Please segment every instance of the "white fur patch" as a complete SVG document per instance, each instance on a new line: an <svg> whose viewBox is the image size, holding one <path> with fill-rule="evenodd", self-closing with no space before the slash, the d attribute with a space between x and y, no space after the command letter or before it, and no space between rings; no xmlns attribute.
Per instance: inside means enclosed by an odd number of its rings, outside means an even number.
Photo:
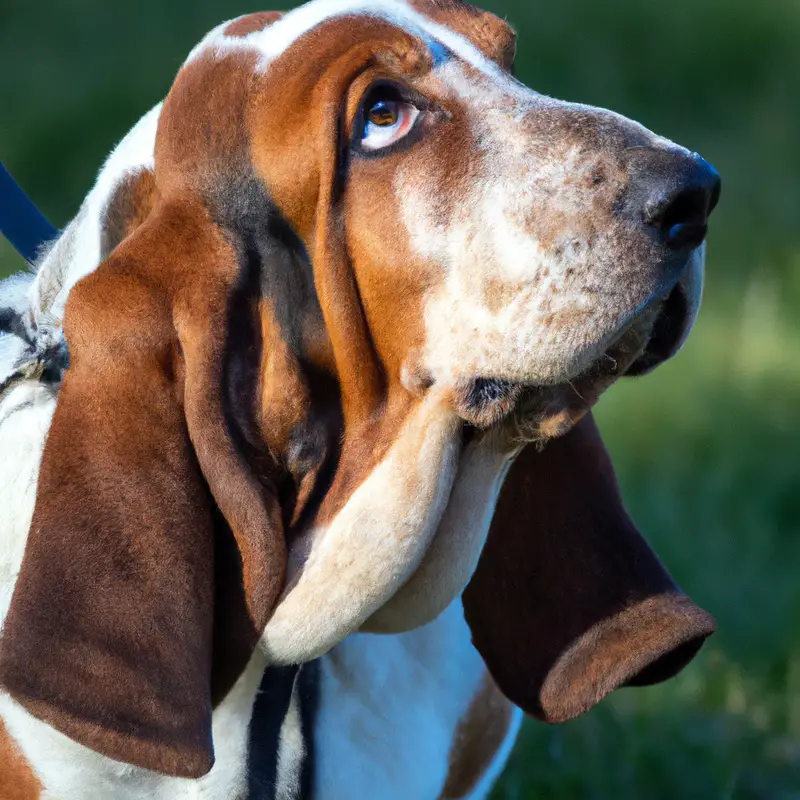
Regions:
<svg viewBox="0 0 800 800"><path fill-rule="evenodd" d="M315 796L322 800L348 800L373 797L382 800L433 800L440 796L447 774L451 749L459 721L466 714L486 672L482 661L472 645L459 599L430 624L409 633L391 636L360 634L349 637L320 662L320 705L315 732L316 756Z"/></svg>
<svg viewBox="0 0 800 800"><path fill-rule="evenodd" d="M300 709L299 687L300 683L298 672L295 678L288 708L279 733L275 800L296 800L299 795L303 761L306 754L305 740Z"/></svg>
<svg viewBox="0 0 800 800"><path fill-rule="evenodd" d="M431 544L420 565L413 575L367 622L362 630L384 632L409 630L431 621L459 596L471 578L486 540L501 486L516 454L494 436L490 435L470 443L462 455L447 507Z"/></svg>
<svg viewBox="0 0 800 800"><path fill-rule="evenodd" d="M0 282L0 313L10 311L27 335L30 330L30 325L28 309L28 294L34 278L33 274L23 273L10 277ZM18 373L20 365L26 361L26 352L29 348L29 343L17 335L0 331L0 396L2 396L2 388L10 379Z"/></svg>
<svg viewBox="0 0 800 800"><path fill-rule="evenodd" d="M450 385L481 376L549 386L570 380L598 359L629 322L664 289L654 262L653 277L646 277L647 262L639 264L635 247L643 248L646 236L630 229L612 215L617 153L564 125L565 132L554 136L544 118L555 126L571 119L576 129L588 118L623 130L654 148L680 149L629 120L605 110L553 100L495 73L467 71L463 61L451 60L435 72L442 89L467 107L475 146L462 157L471 180L459 188L458 199L432 190L431 177L409 167L396 170L393 193L414 250L424 262L442 266L442 281L429 292L424 311L426 342L421 365L439 385ZM596 190L592 180L601 164L612 176L604 187Z"/></svg>
<svg viewBox="0 0 800 800"><path fill-rule="evenodd" d="M341 16L361 14L386 20L431 43L439 43L478 70L512 86L516 83L493 62L482 54L469 40L445 26L439 25L399 0L314 0L289 12L266 28L241 36L226 36L224 32L228 25L236 20L230 20L214 28L191 52L186 64L203 54L223 57L228 53L255 51L260 54L260 70L266 70L270 63L285 52L300 38L325 22Z"/></svg>
<svg viewBox="0 0 800 800"><path fill-rule="evenodd" d="M12 276L0 282L0 310L7 308L11 309L17 314L22 315L28 310L28 294L30 286L34 279L33 273L21 273Z"/></svg>
<svg viewBox="0 0 800 800"><path fill-rule="evenodd" d="M34 381L26 381L15 385L0 398L0 521L0 624L4 621L21 565L34 508L39 465L47 433L55 406L55 394L51 389Z"/></svg>

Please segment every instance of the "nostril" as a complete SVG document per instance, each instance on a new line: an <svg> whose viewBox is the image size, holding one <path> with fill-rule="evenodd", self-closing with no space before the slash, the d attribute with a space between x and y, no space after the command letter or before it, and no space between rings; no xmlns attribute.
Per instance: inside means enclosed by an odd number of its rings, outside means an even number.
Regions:
<svg viewBox="0 0 800 800"><path fill-rule="evenodd" d="M645 221L649 224L659 227L666 237L666 244L672 249L694 248L701 244L706 235L710 200L710 193L703 188L689 188L681 191L675 196L658 198L646 206L644 214Z"/></svg>
<svg viewBox="0 0 800 800"><path fill-rule="evenodd" d="M708 229L706 224L677 223L668 230L666 241L668 247L673 250L695 249L701 245L707 234Z"/></svg>
<svg viewBox="0 0 800 800"><path fill-rule="evenodd" d="M647 225L657 229L662 240L671 250L684 250L693 249L701 245L707 233L709 216L718 202L720 195L720 178L714 167L696 154L688 155L663 151L657 154L651 154L643 166L651 172L644 182L646 192L642 218Z"/></svg>

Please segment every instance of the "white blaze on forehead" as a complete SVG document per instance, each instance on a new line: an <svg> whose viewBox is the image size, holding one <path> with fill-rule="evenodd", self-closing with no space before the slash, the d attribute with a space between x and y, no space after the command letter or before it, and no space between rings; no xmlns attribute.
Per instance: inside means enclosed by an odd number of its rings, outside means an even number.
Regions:
<svg viewBox="0 0 800 800"><path fill-rule="evenodd" d="M232 19L216 27L191 51L186 64L202 54L222 56L229 52L254 51L260 55L260 69L266 69L271 62L285 52L300 38L322 24L337 17L349 15L360 15L382 19L424 39L430 47L437 43L443 45L455 55L483 73L511 84L515 82L493 62L482 54L469 40L447 27L434 22L405 3L397 0L313 0L287 13L269 26L242 36L226 36L225 31Z"/></svg>

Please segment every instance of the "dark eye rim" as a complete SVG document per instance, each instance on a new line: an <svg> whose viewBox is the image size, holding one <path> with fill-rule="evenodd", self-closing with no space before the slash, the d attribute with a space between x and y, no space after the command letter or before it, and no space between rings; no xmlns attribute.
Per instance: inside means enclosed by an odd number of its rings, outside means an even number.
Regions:
<svg viewBox="0 0 800 800"><path fill-rule="evenodd" d="M424 131L423 123L431 106L430 101L423 95L409 87L400 83L386 79L379 79L371 84L362 95L352 130L350 148L353 153L363 158L374 158L387 156L410 146L420 139ZM367 116L370 109L379 99L386 99L396 102L413 105L419 112L411 128L406 135L387 147L371 150L361 146L368 120Z"/></svg>

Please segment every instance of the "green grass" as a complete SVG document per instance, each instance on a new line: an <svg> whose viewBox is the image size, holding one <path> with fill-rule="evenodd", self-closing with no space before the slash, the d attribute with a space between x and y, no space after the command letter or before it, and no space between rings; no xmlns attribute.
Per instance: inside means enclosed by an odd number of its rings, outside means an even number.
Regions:
<svg viewBox="0 0 800 800"><path fill-rule="evenodd" d="M655 688L619 691L581 719L555 729L527 722L510 768L494 795L497 800L626 799L800 800L800 325L800 4L795 0L675 0L667 4L650 0L487 0L486 5L508 17L520 31L518 73L522 79L548 94L612 107L703 153L723 173L723 198L712 224L705 304L686 350L652 376L619 384L601 401L598 413L632 513L682 586L718 619L719 631L680 678ZM81 0L65 4L46 1L0 7L0 156L58 225L75 212L105 154L139 116L164 94L183 57L202 34L220 20L256 8L224 0L143 0L127 3ZM0 242L0 274L19 267L19 260Z"/></svg>

